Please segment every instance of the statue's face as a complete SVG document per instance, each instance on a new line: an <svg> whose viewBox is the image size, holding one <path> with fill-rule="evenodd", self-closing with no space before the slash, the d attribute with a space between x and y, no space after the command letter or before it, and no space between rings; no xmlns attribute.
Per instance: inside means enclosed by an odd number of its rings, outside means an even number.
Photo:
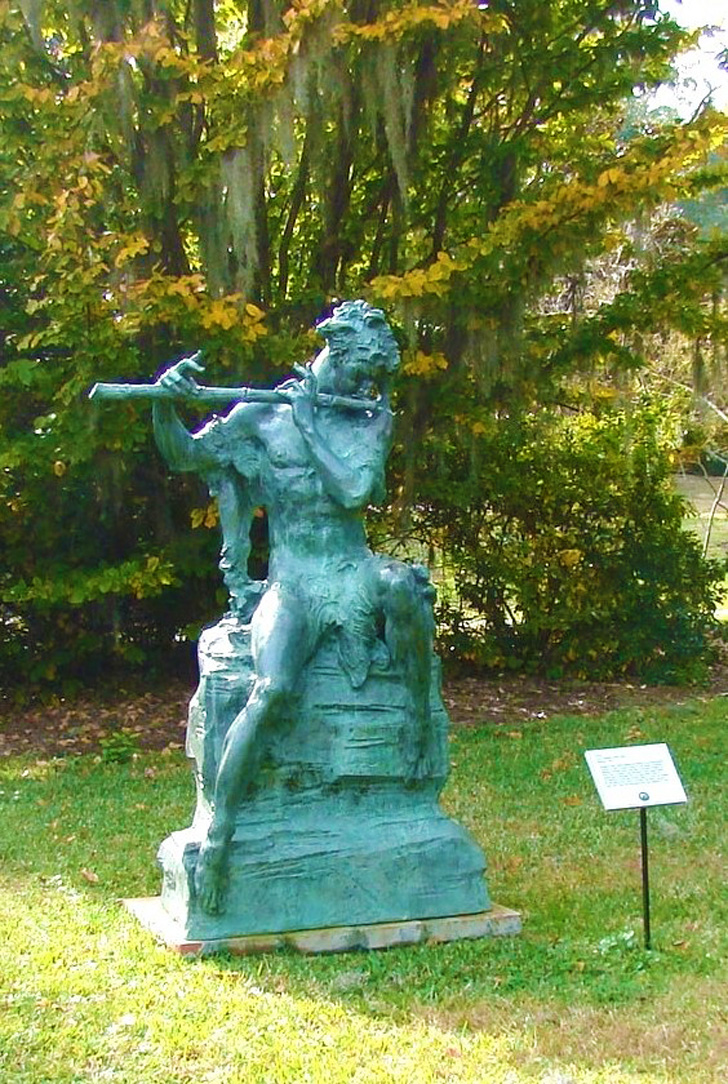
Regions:
<svg viewBox="0 0 728 1084"><path fill-rule="evenodd" d="M360 301L343 305L336 309L332 317L321 324L319 330L327 340L329 357L335 376L335 381L340 394L367 394L375 387L386 381L388 375L396 370L399 362L399 355L396 341L382 314Z"/></svg>

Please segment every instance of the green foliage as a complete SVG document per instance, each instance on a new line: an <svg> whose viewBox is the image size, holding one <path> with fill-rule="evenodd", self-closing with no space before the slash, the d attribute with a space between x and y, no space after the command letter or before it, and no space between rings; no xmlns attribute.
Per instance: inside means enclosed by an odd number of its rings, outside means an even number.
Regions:
<svg viewBox="0 0 728 1084"><path fill-rule="evenodd" d="M138 735L123 727L120 731L116 731L106 737L100 739L101 753L101 763L112 764L124 763L132 759L134 755L139 753L140 744Z"/></svg>
<svg viewBox="0 0 728 1084"><path fill-rule="evenodd" d="M454 475L445 439L433 467L427 444L435 410L468 400L472 424L485 426L563 398L576 373L628 373L643 362L641 339L671 326L717 336L724 322L716 298L723 258L720 238L684 236L684 245L646 255L623 227L666 201L692 200L725 186L725 117L708 110L692 121L623 126L625 99L669 76L671 58L688 36L642 3L521 0L480 5L464 0L419 4L397 0L365 10L357 0L296 0L296 4L164 3L0 2L0 660L15 682L84 674L112 659L149 661L150 644L168 656L184 631L220 609L216 535L203 489L195 480L168 479L152 447L147 418L131 407L91 409L85 395L95 380L146 380L169 359L202 346L211 383L269 381L312 350L309 326L336 297L365 296L389 306L400 326L408 374L402 385L400 427L407 445L395 483L399 504L432 503L430 480L417 467L426 461L443 483ZM563 285L618 250L631 274L586 311L553 300Z"/></svg>
<svg viewBox="0 0 728 1084"><path fill-rule="evenodd" d="M444 431L440 439L452 442L443 460L413 514L413 530L423 541L436 539L457 591L442 591L440 617L443 646L453 656L498 669L515 667L543 672L552 677L636 675L650 681L679 681L699 678L723 567L703 560L697 540L682 529L683 505L672 484L655 408L636 407L628 413L568 414L545 411L502 419L481 433ZM433 439L431 454L436 458L439 444Z"/></svg>

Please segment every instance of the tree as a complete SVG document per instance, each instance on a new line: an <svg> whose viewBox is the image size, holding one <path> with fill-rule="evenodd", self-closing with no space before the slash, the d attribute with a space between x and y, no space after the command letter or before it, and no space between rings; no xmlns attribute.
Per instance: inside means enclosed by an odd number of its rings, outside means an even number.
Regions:
<svg viewBox="0 0 728 1084"><path fill-rule="evenodd" d="M467 462L472 493L478 495L479 438L500 419L527 419L535 409L578 405L574 374L635 364L635 352L623 341L646 312L628 313L624 295L582 317L543 308L554 281L614 246L625 220L709 182L702 166L725 133L725 119L714 113L622 138L623 103L636 87L659 83L687 36L648 3L568 0L393 2L188 0L31 0L0 4L0 125L0 229L8 257L0 419L4 629L19 668L52 675L65 641L74 660L136 654L161 634L165 643L212 609L214 533L184 525L214 525L215 511L195 484L165 480L149 447L148 427L133 409L94 411L84 398L93 379L144 379L169 357L202 343L213 382L267 379L311 349L310 324L336 297L365 295L395 311L404 349L396 514L400 534L412 520L406 509L433 500L427 480L447 477L452 462Z"/></svg>

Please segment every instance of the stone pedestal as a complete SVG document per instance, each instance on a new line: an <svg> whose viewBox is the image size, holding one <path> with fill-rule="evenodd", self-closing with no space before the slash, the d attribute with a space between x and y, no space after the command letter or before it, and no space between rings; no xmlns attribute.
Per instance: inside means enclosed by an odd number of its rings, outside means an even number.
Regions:
<svg viewBox="0 0 728 1084"><path fill-rule="evenodd" d="M335 642L324 642L302 676L300 696L262 749L256 790L241 803L231 849L225 912L212 916L201 911L195 900L193 870L209 822L214 780L225 731L246 701L253 679L248 628L229 615L202 635L199 648L200 684L189 708L188 753L196 761L197 807L192 827L174 833L160 846L159 857L163 872L162 908L182 940L202 943L242 937L482 914L491 908L484 878L485 858L472 837L442 812L437 801L448 770L447 719L440 695L438 664L433 658L430 725L415 716L403 678L383 657L374 661L364 685L355 690L338 663Z"/></svg>
<svg viewBox="0 0 728 1084"><path fill-rule="evenodd" d="M185 936L181 928L164 909L160 897L127 899L124 904L140 923L168 947L185 956L209 955L222 952L238 955L247 955L284 949L313 954L386 949L423 943L431 945L457 940L490 938L517 935L521 930L521 919L518 912L494 904L488 911L478 914L357 926L334 927L194 940Z"/></svg>

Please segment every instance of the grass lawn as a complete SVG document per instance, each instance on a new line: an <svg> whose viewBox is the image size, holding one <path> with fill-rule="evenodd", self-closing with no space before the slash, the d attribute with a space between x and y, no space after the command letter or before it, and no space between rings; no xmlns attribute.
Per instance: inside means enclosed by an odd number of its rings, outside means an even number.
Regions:
<svg viewBox="0 0 728 1084"><path fill-rule="evenodd" d="M155 848L170 830L187 825L194 796L189 769L181 754L145 754L122 764L87 756L43 761L17 756L0 760L0 1080L9 1084L91 1082L227 1084L231 1082L482 1082L491 1084L713 1084L728 1079L728 947L726 735L728 699L717 697L659 710L623 709L595 719L562 717L455 731L452 743L453 770L444 803L477 836L489 854L492 897L524 914L521 937L315 958L283 953L247 958L182 959L155 944L120 906L119 897L156 894ZM583 761L583 749L646 741L668 741L690 798L688 805L650 810L653 952L642 949L638 814L602 812Z"/></svg>
<svg viewBox="0 0 728 1084"><path fill-rule="evenodd" d="M708 556L719 560L725 559L728 552L728 485L724 488L721 501L713 508L717 497L721 496L722 478L713 476L707 477L702 475L678 474L674 479L677 490L686 500L692 513L685 518L685 527L695 533L703 545L706 533L710 527Z"/></svg>

